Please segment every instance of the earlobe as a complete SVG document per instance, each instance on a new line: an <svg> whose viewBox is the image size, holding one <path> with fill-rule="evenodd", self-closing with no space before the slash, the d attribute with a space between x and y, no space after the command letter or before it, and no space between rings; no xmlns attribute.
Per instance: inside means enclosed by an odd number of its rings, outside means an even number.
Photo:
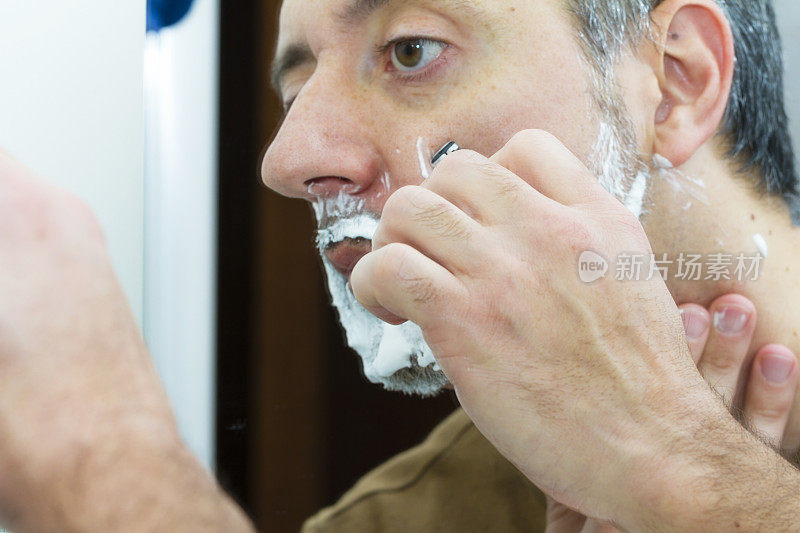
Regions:
<svg viewBox="0 0 800 533"><path fill-rule="evenodd" d="M732 82L734 62L734 45L729 23L723 11L711 0L669 0L660 5L657 12L665 30L659 36L659 63L657 71L662 98L654 113L655 133L653 151L664 156L678 166L686 162L718 129L724 115Z"/></svg>

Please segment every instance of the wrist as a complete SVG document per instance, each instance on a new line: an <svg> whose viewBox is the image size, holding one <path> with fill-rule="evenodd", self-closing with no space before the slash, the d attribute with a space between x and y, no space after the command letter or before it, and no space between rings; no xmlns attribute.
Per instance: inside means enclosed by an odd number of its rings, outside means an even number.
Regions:
<svg viewBox="0 0 800 533"><path fill-rule="evenodd" d="M629 526L631 530L698 532L756 531L760 530L789 531L797 525L790 519L800 511L800 479L797 472L792 466L733 419L726 410L697 417L686 428L682 442L673 442L661 461L654 461L649 469L645 468L646 476L639 481L639 498L634 498L634 508L629 514L636 521Z"/></svg>
<svg viewBox="0 0 800 533"><path fill-rule="evenodd" d="M18 516L20 530L131 531L251 531L247 519L181 441L173 427L148 424L147 429L125 430L103 439L99 439L76 450L48 480L47 496L35 497Z"/></svg>
<svg viewBox="0 0 800 533"><path fill-rule="evenodd" d="M709 512L718 504L712 481L722 469L726 454L731 453L731 443L721 448L717 445L731 440L730 435L726 435L726 430L738 433L737 428L727 425L728 419L733 420L724 410L704 417L696 416L686 419L677 438L661 441L666 445L650 463L639 470L643 475L636 478L636 486L632 489L639 497L633 499L635 508L628 514L636 520L636 526L630 530L688 531L703 530Z"/></svg>

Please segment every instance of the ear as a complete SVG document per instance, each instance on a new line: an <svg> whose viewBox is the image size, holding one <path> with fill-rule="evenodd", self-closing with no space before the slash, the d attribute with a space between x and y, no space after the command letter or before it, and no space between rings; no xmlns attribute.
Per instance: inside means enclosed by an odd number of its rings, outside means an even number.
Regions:
<svg viewBox="0 0 800 533"><path fill-rule="evenodd" d="M682 165L717 131L725 112L731 87L735 61L734 43L730 25L723 11L713 0L666 0L652 14L656 24L658 51L658 64L656 70L662 99L655 113L654 152L667 158L676 166Z"/></svg>

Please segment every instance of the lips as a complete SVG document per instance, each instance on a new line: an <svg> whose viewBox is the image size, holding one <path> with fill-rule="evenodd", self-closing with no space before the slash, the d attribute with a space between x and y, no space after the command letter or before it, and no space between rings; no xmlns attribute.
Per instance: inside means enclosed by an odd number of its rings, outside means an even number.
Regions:
<svg viewBox="0 0 800 533"><path fill-rule="evenodd" d="M372 248L371 241L362 238L356 239L349 238L329 246L324 252L326 257L333 267L343 276L348 279L354 267L361 258L370 252Z"/></svg>

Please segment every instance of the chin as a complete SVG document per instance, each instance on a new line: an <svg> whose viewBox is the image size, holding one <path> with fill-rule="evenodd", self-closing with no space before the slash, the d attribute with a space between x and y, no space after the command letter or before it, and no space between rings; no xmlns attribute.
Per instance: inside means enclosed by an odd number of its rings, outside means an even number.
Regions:
<svg viewBox="0 0 800 533"><path fill-rule="evenodd" d="M371 382L382 385L386 390L400 392L411 396L432 397L437 395L444 390L452 388L445 374L440 370L434 370L430 367L421 367L415 363L411 367L402 369L387 377L367 377Z"/></svg>

